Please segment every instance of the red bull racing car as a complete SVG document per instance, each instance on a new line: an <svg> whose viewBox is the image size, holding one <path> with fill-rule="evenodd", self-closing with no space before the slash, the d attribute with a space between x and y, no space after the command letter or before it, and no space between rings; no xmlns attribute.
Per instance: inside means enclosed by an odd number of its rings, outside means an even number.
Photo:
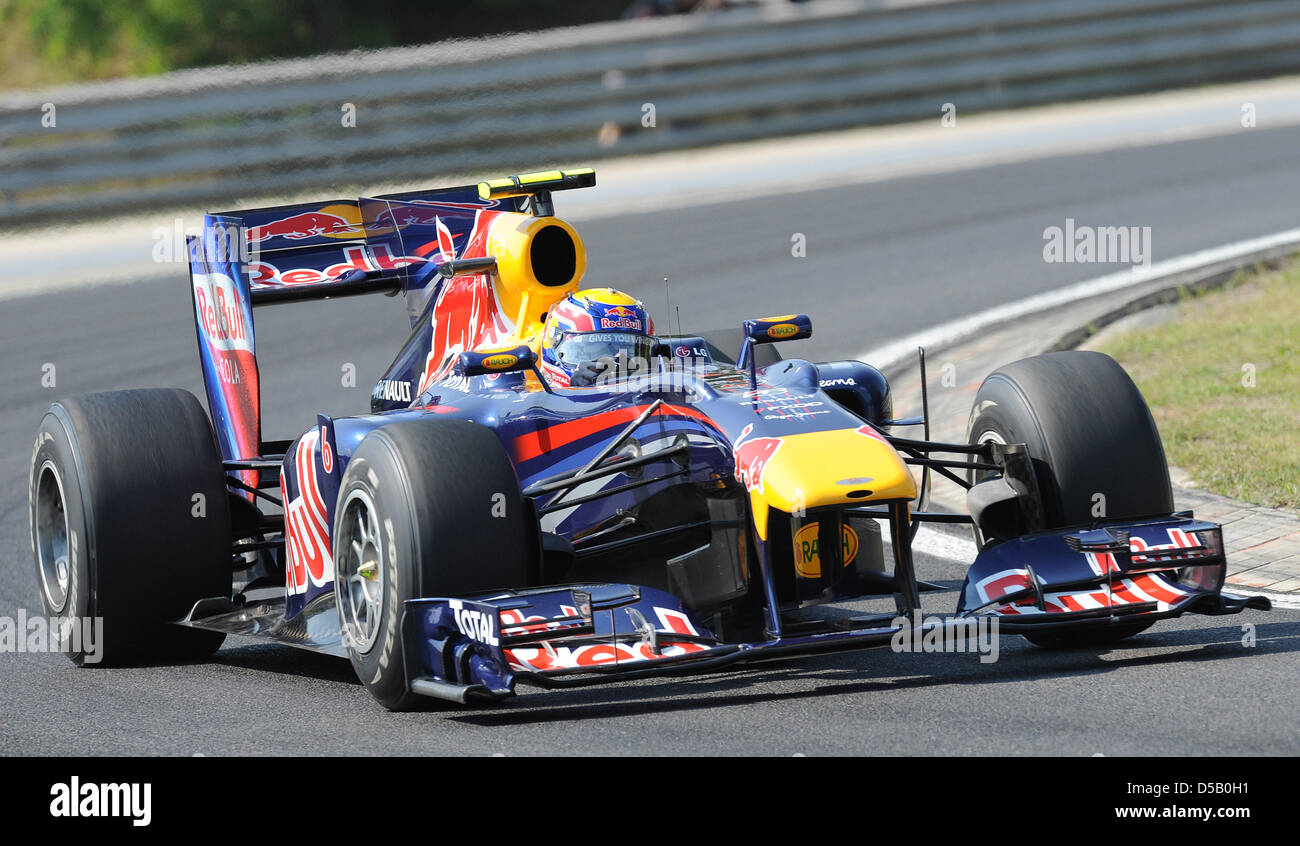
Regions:
<svg viewBox="0 0 1300 846"><path fill-rule="evenodd" d="M971 523L979 542L952 619L990 620L1043 646L1100 645L1182 613L1229 614L1268 603L1224 593L1225 555L1219 526L1174 511L1162 445L1140 393L1115 361L1093 352L1056 353L1011 363L987 378L974 400L967 443L933 442L924 419L895 420L886 378L868 363L781 358L777 345L812 335L806 314L747 319L731 330L660 336L642 302L610 288L582 288L586 252L578 232L554 213L553 193L595 184L592 170L539 172L463 187L208 215L188 247L194 315L211 419L194 396L177 390L120 391L69 398L53 404L39 426L31 468L31 526L42 600L52 618L103 617L104 664L210 654L228 634L256 636L348 658L367 689L387 708L508 696L522 683L548 688L705 670L786 655L882 645L917 622L922 590L910 551L917 528L927 521ZM336 418L323 413L294 441L264 439L253 311L255 307L371 292L404 297L412 331L372 394L371 414ZM970 516L930 511L926 496L933 475L966 489ZM861 597L880 597L884 612L818 617L807 609Z"/></svg>

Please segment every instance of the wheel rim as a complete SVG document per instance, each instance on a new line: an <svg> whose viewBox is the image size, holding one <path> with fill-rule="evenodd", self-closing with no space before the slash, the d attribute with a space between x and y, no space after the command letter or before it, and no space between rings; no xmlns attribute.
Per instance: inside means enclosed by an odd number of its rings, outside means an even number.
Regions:
<svg viewBox="0 0 1300 846"><path fill-rule="evenodd" d="M1008 444L1003 436L998 432L990 429L986 429L976 438L971 442L977 445L982 445L986 443L993 443L1004 446ZM993 475L997 471L976 471L972 470L968 475L968 479L972 484L980 481Z"/></svg>
<svg viewBox="0 0 1300 846"><path fill-rule="evenodd" d="M973 442L979 445L987 443L1006 445L1006 441L1000 433L992 430L984 430ZM986 546L985 539L980 528L972 523L971 528L973 539L978 550L983 550ZM968 481L974 484L992 475L994 471L982 471L971 470L968 476Z"/></svg>
<svg viewBox="0 0 1300 846"><path fill-rule="evenodd" d="M1008 443L999 432L989 429L984 431L975 439L974 443L981 445L987 443L993 443L1004 446ZM991 475L993 471L985 471L981 478Z"/></svg>
<svg viewBox="0 0 1300 846"><path fill-rule="evenodd" d="M42 464L39 475L36 494L35 539L42 590L48 607L55 613L63 613L67 601L71 572L69 533L62 482L57 469L49 460Z"/></svg>
<svg viewBox="0 0 1300 846"><path fill-rule="evenodd" d="M386 575L383 564L376 509L370 496L362 490L355 490L347 496L342 509L338 536L339 544L336 550L336 598L345 638L357 652L365 654L375 645L381 627Z"/></svg>

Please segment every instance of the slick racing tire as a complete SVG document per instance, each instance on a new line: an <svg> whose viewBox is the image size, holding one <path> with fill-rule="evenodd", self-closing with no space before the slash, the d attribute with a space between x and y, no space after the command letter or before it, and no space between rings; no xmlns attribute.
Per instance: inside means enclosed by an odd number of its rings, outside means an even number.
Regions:
<svg viewBox="0 0 1300 846"><path fill-rule="evenodd" d="M156 389L89 394L53 403L42 420L35 441L29 480L31 537L42 604L52 625L81 627L81 634L65 650L77 665L121 665L203 657L217 650L225 634L166 624L185 617L198 599L231 596L231 530L225 477L208 417L194 396L182 390ZM103 620L96 644L83 637L96 618Z"/></svg>
<svg viewBox="0 0 1300 846"><path fill-rule="evenodd" d="M1041 498L1047 529L1091 524L1102 519L1137 519L1171 514L1174 501L1162 442L1145 401L1127 373L1110 356L1090 351L1066 351L1031 357L1004 366L986 378L976 394L968 426L968 443L994 442L1027 444ZM1025 636L1032 642L1047 647L1092 646L1130 636L1152 625L1148 621L1086 632L1045 633ZM981 546L1007 538L984 538L976 537Z"/></svg>
<svg viewBox="0 0 1300 846"><path fill-rule="evenodd" d="M703 332L698 336L704 339L709 349L710 356L714 362L735 365L745 340L744 332L740 329L716 329ZM761 368L783 360L774 343L754 345L755 365Z"/></svg>
<svg viewBox="0 0 1300 846"><path fill-rule="evenodd" d="M498 589L516 589L530 585L537 571L539 542L536 518L523 500L515 470L493 431L468 421L425 419L392 423L370 432L358 447L344 473L337 502L334 535L335 591L345 643L353 668L369 692L389 710L412 710L433 701L408 691L401 624L407 599L454 596Z"/></svg>

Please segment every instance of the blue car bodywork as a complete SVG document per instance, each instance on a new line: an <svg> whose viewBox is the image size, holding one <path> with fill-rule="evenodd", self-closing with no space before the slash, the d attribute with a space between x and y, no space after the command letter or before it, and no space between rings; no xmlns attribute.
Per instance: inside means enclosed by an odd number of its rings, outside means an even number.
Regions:
<svg viewBox="0 0 1300 846"><path fill-rule="evenodd" d="M356 449L371 431L397 421L435 416L472 421L493 430L514 465L522 493L537 512L538 582L488 594L409 599L400 624L409 690L455 701L512 694L519 681L550 687L711 668L781 655L883 645L913 622L923 585L914 572L909 544L920 521L964 519L930 513L911 469L974 471L990 478L1027 479L1023 453L1011 448L928 443L895 436L888 384L864 362L778 359L769 344L809 337L812 321L803 314L746 321L732 350L707 335L660 337L655 361L606 385L551 390L530 365L528 346L548 303L576 287L586 262L580 239L551 209L551 191L594 184L594 174L579 171L439 190L209 215L189 247L196 320L209 404L238 516L234 550L251 561L239 603L217 598L200 602L184 623L346 655L336 604L331 543L341 480ZM1197 612L1230 613L1267 604L1222 593L1225 560L1219 527L1184 514L1037 532L984 548L971 564L955 614L965 618L996 618L1006 631L1086 630ZM294 442L262 440L253 311L259 305L365 293L402 295L413 331L372 393L372 414L337 418L324 415ZM866 596L893 596L894 612L796 623L787 610ZM890 528L892 562L886 563L880 525ZM930 453L965 452L961 461L932 458ZM1021 505L1032 510L1032 484L1026 485Z"/></svg>

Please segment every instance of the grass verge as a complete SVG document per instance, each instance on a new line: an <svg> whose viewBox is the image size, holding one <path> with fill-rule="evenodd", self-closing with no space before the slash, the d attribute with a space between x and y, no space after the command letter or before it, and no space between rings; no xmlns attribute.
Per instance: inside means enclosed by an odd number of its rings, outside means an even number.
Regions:
<svg viewBox="0 0 1300 846"><path fill-rule="evenodd" d="M1300 509L1300 258L1297 254L1275 270L1256 269L1239 273L1226 287L1179 302L1177 318L1152 328L1130 330L1100 343L1096 348L1113 356L1128 370L1148 401L1163 438L1169 462L1187 471L1198 486L1246 502L1293 510Z"/></svg>

